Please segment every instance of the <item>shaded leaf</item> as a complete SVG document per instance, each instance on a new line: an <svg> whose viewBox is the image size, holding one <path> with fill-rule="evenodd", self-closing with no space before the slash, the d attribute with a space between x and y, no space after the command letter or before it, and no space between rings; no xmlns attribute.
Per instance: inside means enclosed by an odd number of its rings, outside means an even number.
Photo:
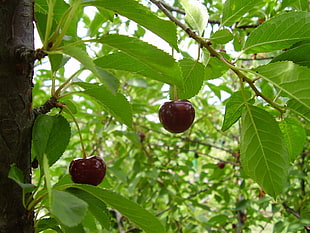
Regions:
<svg viewBox="0 0 310 233"><path fill-rule="evenodd" d="M290 49L279 55L274 58L271 62L284 61L291 61L295 63L296 64L310 68L310 45L308 42L307 44L303 44L297 47Z"/></svg>
<svg viewBox="0 0 310 233"><path fill-rule="evenodd" d="M113 208L117 210L123 215L125 216L136 225L147 233L164 233L165 229L164 228L158 219L135 203L131 201L112 191L89 185L72 184L68 187L82 190L90 194L100 200L104 202Z"/></svg>
<svg viewBox="0 0 310 233"><path fill-rule="evenodd" d="M56 190L52 190L52 199L51 212L58 220L60 222L66 226L71 227L77 226L84 218L85 215L87 210L88 206L86 202L69 193L61 191Z"/></svg>
<svg viewBox="0 0 310 233"><path fill-rule="evenodd" d="M224 118L223 124L221 130L224 131L228 130L234 123L238 121L241 116L245 103L243 102L245 101L242 95L242 92L240 91L236 92L234 92L227 102L226 104ZM248 101L251 96L251 93L249 92L245 92L245 95Z"/></svg>
<svg viewBox="0 0 310 233"><path fill-rule="evenodd" d="M54 230L54 231L59 233L63 233L64 232L60 229L59 224L55 218L43 218L39 220L38 221L36 224L35 233L38 233L44 231L42 230L50 229Z"/></svg>
<svg viewBox="0 0 310 233"><path fill-rule="evenodd" d="M249 36L245 44L244 49L246 53L252 53L267 52L287 48L300 41L306 40L310 39L310 12L288 12L290 13L285 13L272 17L270 20L266 21L254 30Z"/></svg>
<svg viewBox="0 0 310 233"><path fill-rule="evenodd" d="M260 108L246 104L246 108L243 109L242 117L241 134L240 157L241 163L246 174L259 184L265 192L275 198L280 194L284 187L287 180L289 162L288 153L282 133L277 123L271 114Z"/></svg>
<svg viewBox="0 0 310 233"><path fill-rule="evenodd" d="M304 147L305 141L306 143L306 133L304 127L297 121L291 118L285 118L284 120L279 122L279 125L284 137L284 139L288 148L288 153L291 161L293 162L297 156L301 153Z"/></svg>
<svg viewBox="0 0 310 233"><path fill-rule="evenodd" d="M61 54L49 54L48 57L50 61L51 65L51 68L52 72L56 72L58 69L63 67L67 62L70 58L71 57L64 56Z"/></svg>
<svg viewBox="0 0 310 233"><path fill-rule="evenodd" d="M88 204L89 208L89 210L98 221L99 223L100 221L101 226L107 230L109 230L111 226L110 214L105 203L101 200L86 192L82 190L78 189L70 188L71 189L67 189L67 191L74 195L83 200Z"/></svg>
<svg viewBox="0 0 310 233"><path fill-rule="evenodd" d="M180 2L183 7L184 7L185 11L185 19L187 22L192 28L192 29L197 30L199 35L202 36L203 33L206 27L207 27L208 21L209 16L207 8L197 0L181 0Z"/></svg>
<svg viewBox="0 0 310 233"><path fill-rule="evenodd" d="M42 164L43 154L46 154L48 161L50 166L58 160L65 150L69 142L71 134L71 129L69 124L67 120L63 116L59 115L50 116L48 115L41 115L36 118L33 128L32 134L33 152L38 159L39 163Z"/></svg>
<svg viewBox="0 0 310 233"><path fill-rule="evenodd" d="M35 188L36 187L32 184L28 183L24 183L24 175L22 171L15 165L17 164L11 164L11 166L8 174L8 178L12 179L13 180L23 189L24 193L32 192Z"/></svg>

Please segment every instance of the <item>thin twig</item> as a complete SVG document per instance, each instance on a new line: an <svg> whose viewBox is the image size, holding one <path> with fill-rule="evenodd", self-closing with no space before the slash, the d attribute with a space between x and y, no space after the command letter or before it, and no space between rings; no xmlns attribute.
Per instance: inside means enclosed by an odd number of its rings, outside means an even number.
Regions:
<svg viewBox="0 0 310 233"><path fill-rule="evenodd" d="M284 111L281 106L274 102L269 98L263 94L258 90L254 84L253 80L249 78L241 72L239 68L235 67L234 64L233 64L224 57L211 46L212 44L211 42L204 39L199 36L192 30L187 26L181 22L171 14L169 10L166 9L161 0L149 0L153 3L173 22L178 26L184 30L188 35L201 45L201 46L209 51L210 55L217 58L231 69L241 80L246 81L253 90L257 96L259 96L276 109L282 114Z"/></svg>
<svg viewBox="0 0 310 233"><path fill-rule="evenodd" d="M288 206L287 204L283 203L282 204L282 205L286 211L292 214L297 218L301 218L300 214L296 211Z"/></svg>
<svg viewBox="0 0 310 233"><path fill-rule="evenodd" d="M168 4L164 2L162 2L162 4L166 9L170 11L174 11L181 14L185 15L185 11L177 7L171 6Z"/></svg>

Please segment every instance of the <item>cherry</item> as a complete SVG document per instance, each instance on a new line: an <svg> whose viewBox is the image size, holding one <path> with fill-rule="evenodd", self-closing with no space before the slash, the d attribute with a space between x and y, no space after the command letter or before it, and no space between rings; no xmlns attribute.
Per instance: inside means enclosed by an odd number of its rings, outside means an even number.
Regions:
<svg viewBox="0 0 310 233"><path fill-rule="evenodd" d="M220 162L216 165L221 169L223 169L225 167L226 163L223 161Z"/></svg>
<svg viewBox="0 0 310 233"><path fill-rule="evenodd" d="M90 156L92 157L74 159L70 164L69 168L69 172L71 176L71 178L74 183L87 184L88 184L96 186L101 183L106 173L106 165L105 163L100 157L96 156Z"/></svg>
<svg viewBox="0 0 310 233"><path fill-rule="evenodd" d="M140 138L140 142L143 142L144 141L146 136L143 132L139 132L138 134Z"/></svg>
<svg viewBox="0 0 310 233"><path fill-rule="evenodd" d="M194 120L195 116L195 110L191 103L187 100L172 100L174 101L166 102L160 107L159 112L159 119L162 124L166 130L172 133L180 133L186 131L192 124Z"/></svg>

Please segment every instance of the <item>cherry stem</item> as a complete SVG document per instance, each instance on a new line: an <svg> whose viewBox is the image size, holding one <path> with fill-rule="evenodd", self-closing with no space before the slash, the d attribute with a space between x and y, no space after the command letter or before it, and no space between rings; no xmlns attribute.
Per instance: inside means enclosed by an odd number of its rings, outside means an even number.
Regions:
<svg viewBox="0 0 310 233"><path fill-rule="evenodd" d="M86 159L87 155L86 157L86 152L82 136L80 129L80 128L76 119L70 109L65 105L63 107L66 109L72 118L74 122L75 123L78 130L78 132L80 139L82 150L83 154L83 158Z"/></svg>
<svg viewBox="0 0 310 233"><path fill-rule="evenodd" d="M174 90L173 88L174 96L174 100L178 100L177 91L176 85L173 86Z"/></svg>

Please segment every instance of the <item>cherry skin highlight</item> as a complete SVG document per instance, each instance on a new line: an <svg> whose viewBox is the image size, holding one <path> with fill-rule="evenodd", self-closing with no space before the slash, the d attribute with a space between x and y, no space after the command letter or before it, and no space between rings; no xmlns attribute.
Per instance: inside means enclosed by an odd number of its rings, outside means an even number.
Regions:
<svg viewBox="0 0 310 233"><path fill-rule="evenodd" d="M194 120L195 116L195 110L191 103L187 100L172 100L174 101L167 102L162 105L159 110L159 119L163 126L166 130L172 133L180 133L186 131L192 124Z"/></svg>
<svg viewBox="0 0 310 233"><path fill-rule="evenodd" d="M71 178L74 183L87 184L93 185L96 186L101 183L104 178L106 174L106 165L105 163L100 157L96 156L90 156L92 157L74 159L70 164L69 168L69 172L71 176Z"/></svg>

